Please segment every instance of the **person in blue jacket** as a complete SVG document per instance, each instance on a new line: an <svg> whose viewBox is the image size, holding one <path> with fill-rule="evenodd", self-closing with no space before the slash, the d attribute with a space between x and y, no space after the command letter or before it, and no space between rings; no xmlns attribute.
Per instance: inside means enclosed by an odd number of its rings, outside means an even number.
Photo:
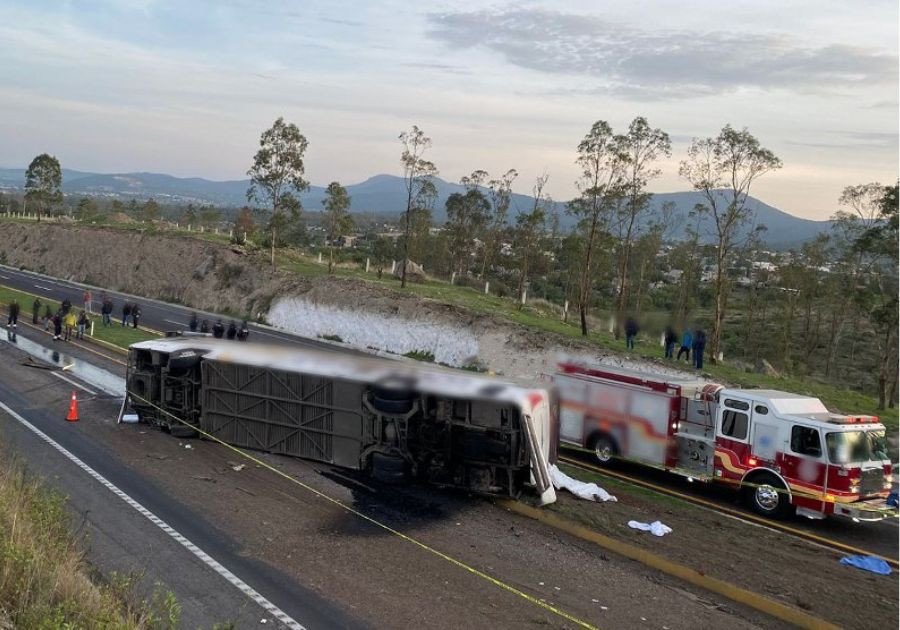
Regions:
<svg viewBox="0 0 900 630"><path fill-rule="evenodd" d="M677 360L681 360L682 355L683 353L689 362L691 358L691 350L693 342L693 336L689 328L686 327L683 333L681 345L677 355Z"/></svg>

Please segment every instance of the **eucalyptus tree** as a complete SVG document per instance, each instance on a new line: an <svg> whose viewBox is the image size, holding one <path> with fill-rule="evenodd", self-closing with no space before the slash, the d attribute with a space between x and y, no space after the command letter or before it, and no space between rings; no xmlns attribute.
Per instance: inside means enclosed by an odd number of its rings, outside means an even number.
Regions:
<svg viewBox="0 0 900 630"><path fill-rule="evenodd" d="M402 242L401 288L405 288L410 247L410 242L414 235L413 226L419 226L425 222L423 214L427 211L430 224L430 210L436 196L436 188L432 180L439 172L434 163L425 159L424 154L432 145L431 139L418 126L413 125L409 131L404 131L398 136L402 147L401 160L403 179L407 196L406 208L404 214L404 236Z"/></svg>
<svg viewBox="0 0 900 630"><path fill-rule="evenodd" d="M772 151L761 146L760 141L745 128L739 131L727 124L716 138L694 139L688 150L687 158L681 162L679 172L703 198L701 209L712 217L716 242L716 272L714 284L715 302L711 349L714 357L720 353L724 320L730 288L727 275L727 270L740 239L741 230L753 217L753 208L747 204L752 184L769 172L781 168L782 162Z"/></svg>
<svg viewBox="0 0 900 630"><path fill-rule="evenodd" d="M38 221L53 205L62 202L63 196L61 191L62 181L61 165L56 157L44 153L35 157L26 170L25 197L26 203L35 209Z"/></svg>
<svg viewBox="0 0 900 630"><path fill-rule="evenodd" d="M648 210L653 195L646 190L649 182L661 174L660 169L654 167L654 163L661 158L671 156L671 142L668 134L658 128L651 128L646 118L637 116L630 124L627 132L620 139L622 150L625 157L624 172L624 198L620 206L620 237L617 292L618 296L615 322L615 336L619 337L629 293L629 266L633 245L642 215Z"/></svg>
<svg viewBox="0 0 900 630"><path fill-rule="evenodd" d="M353 218L349 211L351 200L345 187L336 182L331 182L326 189L326 197L322 202L325 209L323 220L328 240L329 252L329 259L328 272L332 274L334 265L334 244L337 239L347 235L353 228Z"/></svg>
<svg viewBox="0 0 900 630"><path fill-rule="evenodd" d="M481 235L490 213L490 203L479 186L488 177L485 171L476 171L470 176L462 177L461 182L466 189L464 193L454 193L449 196L445 204L447 216L446 228L452 271L462 276L468 275L474 251L474 243L477 236Z"/></svg>
<svg viewBox="0 0 900 630"><path fill-rule="evenodd" d="M481 272L480 277L484 277L489 270L494 257L499 249L501 236L506 225L511 202L511 185L518 176L518 172L514 169L510 169L498 178L490 180L487 185L491 209L490 215L485 229Z"/></svg>
<svg viewBox="0 0 900 630"><path fill-rule="evenodd" d="M542 254L540 245L545 233L548 216L548 210L552 204L552 200L543 192L549 178L548 174L544 174L536 178L532 191L533 197L533 204L530 212L518 214L514 229L513 249L517 255L519 267L518 294L520 298L524 293L528 279L528 275L535 259Z"/></svg>
<svg viewBox="0 0 900 630"><path fill-rule="evenodd" d="M278 236L298 220L302 209L299 195L310 187L305 177L304 156L309 142L294 123L286 123L280 116L272 126L261 134L259 148L254 156L252 165L247 173L251 181L246 195L250 202L265 204L270 212L266 229L270 236L271 265L275 267L275 249Z"/></svg>
<svg viewBox="0 0 900 630"><path fill-rule="evenodd" d="M594 123L590 130L578 145L576 163L582 170L581 178L576 182L580 195L569 203L568 212L578 218L580 230L583 234L583 258L577 297L582 335L588 336L587 311L590 303L594 279L592 265L599 241L608 234L610 223L616 202L622 197L624 185L624 168L626 157L620 137L615 136L609 124L602 120Z"/></svg>

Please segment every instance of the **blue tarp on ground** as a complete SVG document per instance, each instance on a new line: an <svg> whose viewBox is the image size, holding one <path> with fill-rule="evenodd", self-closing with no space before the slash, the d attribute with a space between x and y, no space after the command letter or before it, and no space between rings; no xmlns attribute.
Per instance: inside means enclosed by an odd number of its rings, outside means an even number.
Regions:
<svg viewBox="0 0 900 630"><path fill-rule="evenodd" d="M844 565L850 566L875 573L881 575L890 575L891 569L886 561L872 556L866 556L856 555L854 556L847 556L840 559L840 563Z"/></svg>
<svg viewBox="0 0 900 630"><path fill-rule="evenodd" d="M889 507L898 507L898 491L892 491L887 498L886 502Z"/></svg>

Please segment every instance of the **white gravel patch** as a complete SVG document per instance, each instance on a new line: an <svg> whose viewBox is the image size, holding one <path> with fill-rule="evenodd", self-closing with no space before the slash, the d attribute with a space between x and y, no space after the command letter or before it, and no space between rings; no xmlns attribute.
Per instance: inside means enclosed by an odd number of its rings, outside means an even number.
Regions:
<svg viewBox="0 0 900 630"><path fill-rule="evenodd" d="M373 348L401 355L414 352L433 354L436 362L456 367L467 366L476 361L479 354L479 346L477 338L469 332L445 325L331 306L310 302L301 298L281 298L273 304L267 317L271 325L311 338L331 336L337 336L345 343L364 349Z"/></svg>

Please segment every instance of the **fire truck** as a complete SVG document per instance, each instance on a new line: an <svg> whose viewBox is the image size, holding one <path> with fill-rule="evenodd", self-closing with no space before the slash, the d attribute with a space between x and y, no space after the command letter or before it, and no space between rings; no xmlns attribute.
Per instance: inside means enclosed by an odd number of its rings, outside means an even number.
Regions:
<svg viewBox="0 0 900 630"><path fill-rule="evenodd" d="M794 512L812 519L833 515L862 520L878 520L897 515L885 505L893 480L884 427L874 416L832 414L819 399L780 391L732 389L695 378L665 376L587 364L576 359L561 359L552 378L559 388L560 402L560 442L591 450L601 465L620 458L661 469L698 481L727 483L739 488L749 507L760 515L782 519Z"/></svg>

